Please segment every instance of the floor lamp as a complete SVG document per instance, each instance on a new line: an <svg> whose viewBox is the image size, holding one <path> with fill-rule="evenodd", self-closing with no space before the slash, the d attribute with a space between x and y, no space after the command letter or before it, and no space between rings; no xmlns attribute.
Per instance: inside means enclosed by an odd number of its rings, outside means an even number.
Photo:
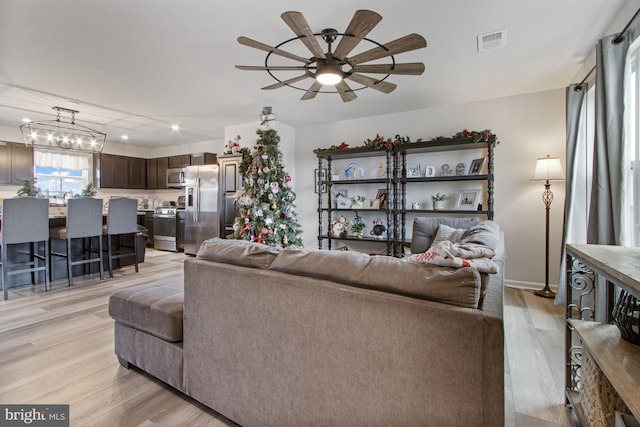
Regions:
<svg viewBox="0 0 640 427"><path fill-rule="evenodd" d="M550 181L555 180L564 180L565 178L561 163L559 158L551 157L548 154L546 157L537 159L535 170L531 181L544 181L544 185L545 189L542 195L542 199L545 206L546 216L545 241L545 285L543 289L534 292L535 295L546 298L555 298L555 293L549 287L549 215L551 204L553 200L553 194L550 189L551 186Z"/></svg>

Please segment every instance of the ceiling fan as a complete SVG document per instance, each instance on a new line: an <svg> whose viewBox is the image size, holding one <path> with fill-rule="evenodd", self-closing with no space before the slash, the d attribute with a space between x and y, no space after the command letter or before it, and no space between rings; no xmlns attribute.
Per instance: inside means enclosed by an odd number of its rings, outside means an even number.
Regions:
<svg viewBox="0 0 640 427"><path fill-rule="evenodd" d="M425 68L424 63L396 63L394 55L426 47L426 40L418 34L410 34L385 44L381 44L365 37L381 20L382 16L375 12L367 10L357 10L344 33L340 33L334 29L325 29L318 33L313 33L301 12L292 11L284 12L281 16L287 25L292 29L296 36L273 47L243 36L237 38L240 44L268 52L264 66L249 66L235 65L239 70L250 70L267 71L278 83L261 88L268 90L280 88L286 86L305 91L301 100L313 99L319 93L337 93L333 91L322 91L323 86L334 86L344 102L353 101L357 96L355 91L367 88L371 88L384 93L391 93L398 85L385 81L391 74L406 75L421 75ZM282 46L299 39L314 56L306 58L281 49ZM272 55L277 55L303 64L294 66L282 65L268 65ZM370 49L352 56L348 56L363 40L375 46ZM303 74L291 78L281 79L273 72L303 71ZM293 85L308 78L314 79L312 85L306 89ZM364 63L388 57L389 63ZM362 86L357 88L350 87L346 79ZM322 39L327 45L326 52L317 39ZM371 77L364 74L385 75L380 78ZM338 45L332 50L335 41Z"/></svg>

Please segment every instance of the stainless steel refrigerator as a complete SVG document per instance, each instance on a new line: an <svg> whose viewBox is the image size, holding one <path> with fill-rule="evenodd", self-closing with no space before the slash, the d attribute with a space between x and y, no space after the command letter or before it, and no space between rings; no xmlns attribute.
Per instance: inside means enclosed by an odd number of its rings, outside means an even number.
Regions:
<svg viewBox="0 0 640 427"><path fill-rule="evenodd" d="M190 166L186 168L185 202L186 218L185 222L184 253L190 255L196 255L203 241L215 237L219 237L218 187L218 165L204 165L200 166Z"/></svg>

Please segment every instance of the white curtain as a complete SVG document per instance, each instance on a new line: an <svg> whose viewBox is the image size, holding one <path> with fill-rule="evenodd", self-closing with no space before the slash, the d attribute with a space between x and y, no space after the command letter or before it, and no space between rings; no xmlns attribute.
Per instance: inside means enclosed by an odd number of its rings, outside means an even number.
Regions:
<svg viewBox="0 0 640 427"><path fill-rule="evenodd" d="M72 153L68 153L64 152L39 150L34 150L34 162L36 166L78 170L89 170L89 157L92 154Z"/></svg>

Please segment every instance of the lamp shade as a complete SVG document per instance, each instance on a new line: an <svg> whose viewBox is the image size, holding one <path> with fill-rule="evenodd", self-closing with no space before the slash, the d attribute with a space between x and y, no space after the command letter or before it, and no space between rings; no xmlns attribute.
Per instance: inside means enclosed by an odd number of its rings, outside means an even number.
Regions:
<svg viewBox="0 0 640 427"><path fill-rule="evenodd" d="M560 159L555 157L551 157L547 155L545 158L538 158L536 164L535 170L531 181L541 181L562 180L566 179L564 173Z"/></svg>

